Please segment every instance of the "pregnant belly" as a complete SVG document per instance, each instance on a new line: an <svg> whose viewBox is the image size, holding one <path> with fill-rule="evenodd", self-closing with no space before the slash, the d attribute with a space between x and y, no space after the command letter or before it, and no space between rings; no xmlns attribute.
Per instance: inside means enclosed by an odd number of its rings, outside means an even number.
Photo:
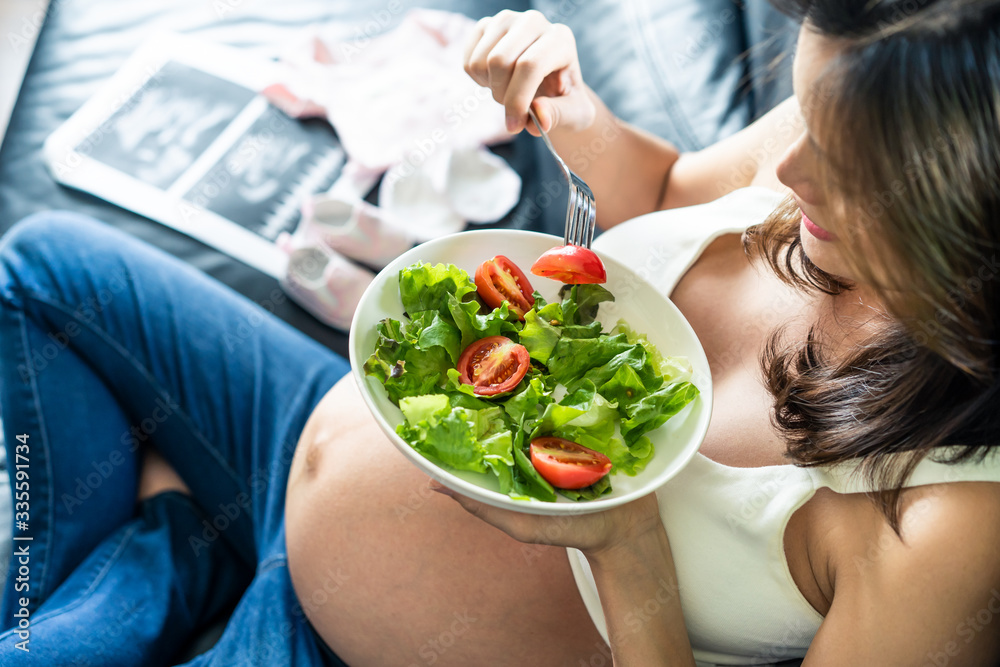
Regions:
<svg viewBox="0 0 1000 667"><path fill-rule="evenodd" d="M563 549L521 544L463 511L454 501L429 491L426 476L413 467L381 433L363 402L350 375L329 391L310 419L298 444L289 481L286 507L286 529L290 574L304 611L319 634L352 667L368 665L571 665L605 663L607 651L580 599Z"/></svg>

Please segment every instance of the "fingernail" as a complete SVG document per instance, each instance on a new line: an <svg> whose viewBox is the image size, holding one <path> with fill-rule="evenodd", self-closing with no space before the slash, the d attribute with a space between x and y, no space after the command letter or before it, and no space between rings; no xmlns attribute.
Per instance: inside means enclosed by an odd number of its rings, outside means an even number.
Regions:
<svg viewBox="0 0 1000 667"><path fill-rule="evenodd" d="M508 115L506 118L506 128L509 133L514 133L516 128L518 124L518 120L513 116Z"/></svg>

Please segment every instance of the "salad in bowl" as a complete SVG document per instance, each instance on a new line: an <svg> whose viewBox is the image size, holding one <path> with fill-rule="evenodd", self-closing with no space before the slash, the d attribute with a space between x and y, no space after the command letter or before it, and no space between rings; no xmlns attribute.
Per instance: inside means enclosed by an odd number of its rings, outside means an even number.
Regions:
<svg viewBox="0 0 1000 667"><path fill-rule="evenodd" d="M707 361L693 331L671 302L619 263L577 246L559 246L557 237L513 230L481 230L440 238L413 248L383 270L364 294L351 328L350 353L352 369L366 403L397 448L424 471L453 490L493 505L542 514L576 513L602 510L649 493L664 483L694 455L706 431L711 408L711 383Z"/></svg>

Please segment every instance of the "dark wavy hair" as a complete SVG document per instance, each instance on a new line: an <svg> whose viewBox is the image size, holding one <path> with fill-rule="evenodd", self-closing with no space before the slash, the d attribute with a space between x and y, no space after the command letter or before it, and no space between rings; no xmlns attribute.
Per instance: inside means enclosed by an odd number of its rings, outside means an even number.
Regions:
<svg viewBox="0 0 1000 667"><path fill-rule="evenodd" d="M773 0L778 9L804 22L805 29L839 41L841 48L814 84L810 108L826 158L826 179L853 212L841 237L846 246L870 250L849 253L854 277L875 290L891 317L876 335L853 350L847 359L827 355L815 328L802 344L789 344L779 331L773 334L761 357L766 383L774 398L773 421L788 443L788 455L797 465L818 466L854 461L876 491L871 496L898 533L901 490L913 469L925 456L952 463L984 456L1000 442L1000 268L996 256L1000 239L1000 2L977 0ZM767 263L784 281L802 289L837 294L853 285L821 271L801 251L798 208L790 200L743 237L749 257Z"/></svg>

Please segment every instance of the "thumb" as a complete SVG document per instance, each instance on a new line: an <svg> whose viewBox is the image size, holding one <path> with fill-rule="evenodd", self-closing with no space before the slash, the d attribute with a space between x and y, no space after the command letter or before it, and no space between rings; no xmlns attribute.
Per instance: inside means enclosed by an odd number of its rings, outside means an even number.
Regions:
<svg viewBox="0 0 1000 667"><path fill-rule="evenodd" d="M537 97L533 102L533 108L544 131L549 132L558 127L573 130L586 129L593 121L595 110L591 101L582 92L554 97ZM532 128L531 133L538 137L537 129Z"/></svg>

